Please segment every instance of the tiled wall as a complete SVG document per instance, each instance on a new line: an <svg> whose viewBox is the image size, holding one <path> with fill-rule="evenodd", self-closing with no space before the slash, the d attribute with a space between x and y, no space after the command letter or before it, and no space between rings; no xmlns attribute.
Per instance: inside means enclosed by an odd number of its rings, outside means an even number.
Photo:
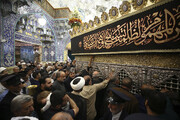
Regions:
<svg viewBox="0 0 180 120"><path fill-rule="evenodd" d="M15 61L14 60L14 53L15 55L14 50L14 31L15 33L14 29L16 22L19 16L17 15L12 14L9 16L3 17L3 35L4 39L8 42L3 43L3 62L1 62L2 64L2 66L7 66L5 67L13 66Z"/></svg>
<svg viewBox="0 0 180 120"><path fill-rule="evenodd" d="M8 41L2 44L1 45L2 48L0 52L1 52L1 58L2 56L1 62L1 66L9 67L14 65L15 63L15 50L14 46L15 42L14 43L15 38L18 39L22 40L26 42L30 42L34 43L39 44L39 40L38 42L36 39L25 34L15 34L15 27L18 21L22 15L18 14L16 15L12 14L9 16L5 16L7 17L2 18L1 22L3 22L3 24L1 24L3 29L2 34L3 32L3 38L7 40ZM48 21L49 25L53 31L54 34L54 28L53 30L54 23L54 19L41 9L38 5L34 4L33 4L29 7L26 6L21 8L21 14L26 14L43 13ZM45 49L43 49L43 61L55 61L56 58L55 57L56 52L55 49L55 43L50 45L49 46L49 47Z"/></svg>

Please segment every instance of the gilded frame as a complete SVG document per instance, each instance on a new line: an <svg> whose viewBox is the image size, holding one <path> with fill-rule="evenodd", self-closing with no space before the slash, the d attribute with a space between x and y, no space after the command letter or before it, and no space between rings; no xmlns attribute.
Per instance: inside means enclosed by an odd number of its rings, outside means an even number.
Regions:
<svg viewBox="0 0 180 120"><path fill-rule="evenodd" d="M101 14L101 18L102 22L105 22L103 23L108 22L109 18L108 13L104 12Z"/></svg>
<svg viewBox="0 0 180 120"><path fill-rule="evenodd" d="M119 15L118 8L114 7L112 7L109 11L109 17L112 19L114 19L118 17Z"/></svg>
<svg viewBox="0 0 180 120"><path fill-rule="evenodd" d="M89 29L89 25L86 21L84 24L84 29L87 30Z"/></svg>
<svg viewBox="0 0 180 120"><path fill-rule="evenodd" d="M137 10L141 9L147 5L147 1L149 0L132 0L132 5L135 10Z"/></svg>
<svg viewBox="0 0 180 120"><path fill-rule="evenodd" d="M101 22L98 16L95 16L94 21L95 25L97 26L101 24Z"/></svg>
<svg viewBox="0 0 180 120"><path fill-rule="evenodd" d="M131 7L130 2L126 1L123 1L123 2L120 6L119 10L121 15L123 15L127 14L131 11Z"/></svg>
<svg viewBox="0 0 180 120"><path fill-rule="evenodd" d="M89 21L89 27L92 28L94 27L94 21L90 20Z"/></svg>

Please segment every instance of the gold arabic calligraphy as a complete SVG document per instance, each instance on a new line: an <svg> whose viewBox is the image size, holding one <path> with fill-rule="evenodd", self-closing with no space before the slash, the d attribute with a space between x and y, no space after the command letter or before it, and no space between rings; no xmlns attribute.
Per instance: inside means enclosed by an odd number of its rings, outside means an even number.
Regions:
<svg viewBox="0 0 180 120"><path fill-rule="evenodd" d="M108 49L119 46L123 46L133 44L137 46L140 45L145 45L153 41L157 44L161 44L172 40L176 41L180 40L180 14L179 10L180 8L180 4L177 8L173 8L171 13L168 9L164 9L164 11L155 12L146 16L142 18L135 19L134 21L128 22L123 23L125 24L118 25L114 28L111 28L104 30L98 32L84 37L83 40L83 46L85 50L98 49Z"/></svg>

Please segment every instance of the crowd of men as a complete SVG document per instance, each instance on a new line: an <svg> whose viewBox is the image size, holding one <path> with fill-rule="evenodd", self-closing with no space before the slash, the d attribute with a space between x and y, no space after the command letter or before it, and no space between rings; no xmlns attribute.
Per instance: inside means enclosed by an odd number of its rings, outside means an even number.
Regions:
<svg viewBox="0 0 180 120"><path fill-rule="evenodd" d="M57 61L53 63L47 63L43 65L39 63L26 63L22 60L23 61L17 63L13 69L13 73L10 74L5 67L0 67L0 120L70 120L171 120L179 120L179 111L173 107L179 107L174 105L171 100L167 94L168 90L157 91L153 86L144 83L140 89L141 93L133 95L130 91L131 91L133 82L131 78L126 77L122 80L120 86L120 81L116 73L111 72L108 77L103 77L99 71L94 70L89 66L85 69L79 72L75 69L77 68L75 59L71 62L62 63Z"/></svg>

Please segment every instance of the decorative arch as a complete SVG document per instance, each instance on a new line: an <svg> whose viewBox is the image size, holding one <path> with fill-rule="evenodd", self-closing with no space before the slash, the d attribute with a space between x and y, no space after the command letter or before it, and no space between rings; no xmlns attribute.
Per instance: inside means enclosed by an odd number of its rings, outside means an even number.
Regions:
<svg viewBox="0 0 180 120"><path fill-rule="evenodd" d="M23 16L34 15L32 14L37 15L42 15L42 16L46 21L47 26L49 26L54 36L54 43L50 44L48 49L45 49L46 46L42 43L41 42L42 50L42 61L51 61L49 60L54 61L56 60L56 54L55 50L56 52L55 48L56 50L55 44L56 46L56 36L53 28L53 24L52 26L53 22L49 20L52 18L48 18L48 14L47 16L44 12L38 12L36 13L32 13L24 14L20 15L16 21L16 23L14 27L14 42L16 38L15 34L16 36L16 32L15 29L18 22ZM15 51L15 41L14 43L14 53ZM14 55L14 62L15 60L15 53ZM47 57L46 54L49 54ZM31 39L33 39L32 37Z"/></svg>

